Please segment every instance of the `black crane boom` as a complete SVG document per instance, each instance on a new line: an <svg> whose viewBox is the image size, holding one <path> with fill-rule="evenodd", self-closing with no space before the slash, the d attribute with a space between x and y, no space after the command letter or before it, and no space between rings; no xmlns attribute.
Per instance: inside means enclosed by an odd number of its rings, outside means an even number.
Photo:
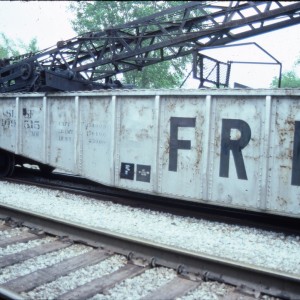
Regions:
<svg viewBox="0 0 300 300"><path fill-rule="evenodd" d="M0 61L0 92L23 91L48 91L57 90L68 91L94 89L122 87L121 83L112 81L111 78L117 74L133 70L140 70L144 67L157 63L190 54L196 50L203 50L208 47L224 45L234 41L275 30L300 23L300 2L270 1L217 1L207 2L201 1L199 2L189 2L122 25L109 28L103 31L87 33L65 41L58 42L56 46L33 54L29 54Z"/></svg>

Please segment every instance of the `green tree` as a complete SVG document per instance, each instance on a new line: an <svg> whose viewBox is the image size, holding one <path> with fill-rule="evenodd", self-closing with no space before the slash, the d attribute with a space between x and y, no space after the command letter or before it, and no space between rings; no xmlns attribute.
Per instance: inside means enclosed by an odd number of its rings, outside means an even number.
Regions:
<svg viewBox="0 0 300 300"><path fill-rule="evenodd" d="M79 34L94 31L102 31L107 28L124 24L139 18L144 17L162 10L181 4L181 1L80 1L70 3L69 9L74 13L75 18L72 22L73 29ZM186 63L190 61L192 57L186 56L146 67L141 71L136 70L127 72L123 74L123 81L126 83L131 83L141 88L166 88L179 87L186 75Z"/></svg>
<svg viewBox="0 0 300 300"><path fill-rule="evenodd" d="M28 44L26 44L22 42L19 43L20 47L21 48L23 53L34 53L38 51L39 51L38 45L37 44L37 40L36 38L32 38Z"/></svg>
<svg viewBox="0 0 300 300"><path fill-rule="evenodd" d="M283 72L281 78L281 88L300 88L300 77L297 76L295 69L298 66L296 65L300 65L300 58L295 62L293 70L287 71L288 72ZM274 88L278 87L278 83L279 79L278 77L274 77L271 83L271 87Z"/></svg>
<svg viewBox="0 0 300 300"><path fill-rule="evenodd" d="M19 55L19 53L16 49L16 46L14 42L12 41L2 33L0 33L0 58L6 58Z"/></svg>
<svg viewBox="0 0 300 300"><path fill-rule="evenodd" d="M31 40L28 45L19 40L15 42L2 33L0 33L0 59L19 56L19 55L29 53L33 53L38 51L37 43L37 39L35 38L31 39Z"/></svg>

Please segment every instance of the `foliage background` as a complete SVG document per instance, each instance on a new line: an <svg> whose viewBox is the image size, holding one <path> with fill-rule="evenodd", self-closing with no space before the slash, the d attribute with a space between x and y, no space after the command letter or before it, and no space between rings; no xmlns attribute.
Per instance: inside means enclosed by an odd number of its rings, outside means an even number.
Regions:
<svg viewBox="0 0 300 300"><path fill-rule="evenodd" d="M293 69L289 71L285 72L282 73L281 84L281 88L300 88L300 77L297 76L296 70L297 66L300 66L300 57L295 63ZM272 81L270 86L271 88L275 88L278 87L278 82L279 78L278 77L274 77Z"/></svg>
<svg viewBox="0 0 300 300"><path fill-rule="evenodd" d="M16 41L16 42L7 37L4 33L0 33L0 59L18 56L21 54L33 52L31 53L38 51L37 43L37 39L36 38L30 39L32 40L28 43L30 44L26 44L20 40Z"/></svg>

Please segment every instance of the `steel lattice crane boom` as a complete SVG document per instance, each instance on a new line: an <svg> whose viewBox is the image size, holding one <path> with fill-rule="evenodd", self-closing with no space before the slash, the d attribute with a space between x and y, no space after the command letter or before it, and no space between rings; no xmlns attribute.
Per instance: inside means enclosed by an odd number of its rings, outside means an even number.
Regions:
<svg viewBox="0 0 300 300"><path fill-rule="evenodd" d="M62 42L58 42L56 46L33 54L29 54L0 61L0 92L23 91L51 91L56 90L69 91L108 88L122 87L121 83L111 81L116 74L134 70L141 70L143 67L190 54L208 47L224 45L234 41L275 30L300 23L300 2L270 1L235 1L205 2L187 2L186 3L125 24L97 32L90 32Z"/></svg>

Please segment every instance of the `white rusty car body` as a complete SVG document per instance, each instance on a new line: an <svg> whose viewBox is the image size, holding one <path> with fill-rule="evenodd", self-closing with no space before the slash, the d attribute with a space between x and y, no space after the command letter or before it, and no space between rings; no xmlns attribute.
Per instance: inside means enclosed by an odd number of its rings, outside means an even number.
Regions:
<svg viewBox="0 0 300 300"><path fill-rule="evenodd" d="M244 89L205 89L201 90L121 90L46 94L41 93L17 94L0 94L0 148L47 165L77 174L103 184L145 193L193 201L296 217L300 217L300 89L266 89L258 90Z"/></svg>

